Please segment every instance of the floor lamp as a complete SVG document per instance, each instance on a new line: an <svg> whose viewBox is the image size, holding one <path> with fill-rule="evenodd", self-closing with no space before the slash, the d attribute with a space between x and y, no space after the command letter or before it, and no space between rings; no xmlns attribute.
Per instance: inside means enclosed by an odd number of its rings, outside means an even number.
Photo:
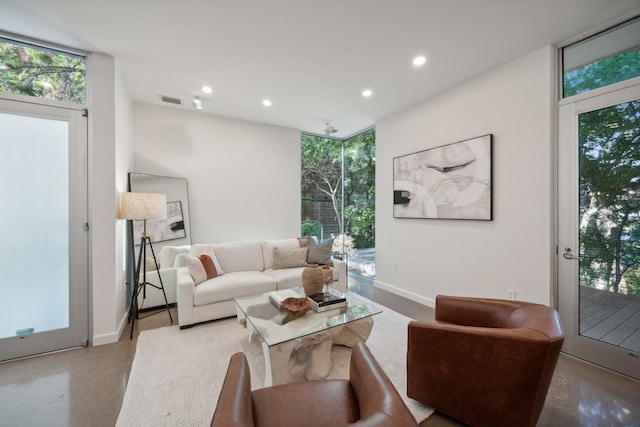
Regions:
<svg viewBox="0 0 640 427"><path fill-rule="evenodd" d="M141 291L144 299L146 298L146 287L150 286L162 291L171 323L173 323L173 321L155 254L150 237L147 233L147 220L165 220L167 215L166 206L166 194L127 192L122 195L120 214L120 219L135 220L143 220L143 231L141 237L139 254L134 274L135 274L134 281L135 285L132 293L131 304L129 314L129 321L131 321L131 327L130 338L132 338L135 321L138 317L138 297ZM160 284L159 286L151 283L147 281L146 255L147 251L147 244L148 244L154 261ZM135 253L133 253L134 261L135 263Z"/></svg>

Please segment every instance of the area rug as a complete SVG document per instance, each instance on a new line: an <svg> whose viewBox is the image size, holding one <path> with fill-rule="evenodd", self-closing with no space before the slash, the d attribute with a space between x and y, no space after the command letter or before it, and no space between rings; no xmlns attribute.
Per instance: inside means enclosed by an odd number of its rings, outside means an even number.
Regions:
<svg viewBox="0 0 640 427"><path fill-rule="evenodd" d="M196 326L182 331L177 325L142 332L139 337L123 403L117 422L116 427L209 426L231 355L239 351L246 352L250 366L252 389L262 388L264 380L264 364L261 345L257 340L250 341L246 330L233 317ZM411 412L419 423L423 421L432 413L432 409L406 396L406 372L407 324L411 319L382 306L383 312L374 316L374 326L367 345L404 399ZM332 369L329 378L348 378L351 349L334 345L331 353ZM304 366L309 354L304 349L299 351L289 381L304 381Z"/></svg>

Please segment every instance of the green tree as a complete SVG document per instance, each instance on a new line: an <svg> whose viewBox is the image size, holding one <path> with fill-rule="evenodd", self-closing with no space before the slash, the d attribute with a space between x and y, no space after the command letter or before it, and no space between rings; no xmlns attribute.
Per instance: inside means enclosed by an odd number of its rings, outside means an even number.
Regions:
<svg viewBox="0 0 640 427"><path fill-rule="evenodd" d="M85 104L85 61L84 57L33 47L5 42L0 40L0 91L81 104Z"/></svg>
<svg viewBox="0 0 640 427"><path fill-rule="evenodd" d="M304 134L302 138L302 182L303 200L318 200L320 194L330 202L339 235L349 234L354 240L357 247L370 247L374 245L375 203L375 130L371 129L345 141ZM309 227L309 218L305 218L302 226ZM342 210L344 196L344 213Z"/></svg>
<svg viewBox="0 0 640 427"><path fill-rule="evenodd" d="M345 141L345 176L344 180L345 186L345 204L344 215L347 233L351 235L354 239L355 246L359 248L371 247L375 245L374 231L375 227L375 130L371 129Z"/></svg>
<svg viewBox="0 0 640 427"><path fill-rule="evenodd" d="M340 201L342 193L342 142L331 138L324 138L312 135L302 134L301 151L302 162L301 179L303 194L308 194L312 193L316 190L329 198L333 209L340 234L344 233L342 217L340 210Z"/></svg>
<svg viewBox="0 0 640 427"><path fill-rule="evenodd" d="M604 285L614 292L619 292L621 283L625 282L627 293L640 294L637 278L640 265L640 158L640 101L633 101L581 114L579 126L580 160L580 237L583 259L580 263L581 282L589 286Z"/></svg>

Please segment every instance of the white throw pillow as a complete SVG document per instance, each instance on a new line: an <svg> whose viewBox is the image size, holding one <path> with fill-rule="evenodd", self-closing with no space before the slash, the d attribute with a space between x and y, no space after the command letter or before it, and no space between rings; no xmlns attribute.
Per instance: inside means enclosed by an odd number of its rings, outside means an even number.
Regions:
<svg viewBox="0 0 640 427"><path fill-rule="evenodd" d="M197 285L207 280L207 276L206 271L200 259L196 257L185 255L184 258L187 268L190 274L194 281L195 285Z"/></svg>
<svg viewBox="0 0 640 427"><path fill-rule="evenodd" d="M198 257L186 255L183 256L188 270L193 279L196 286L205 281L214 278L218 276L215 264L210 256L206 254L202 254Z"/></svg>
<svg viewBox="0 0 640 427"><path fill-rule="evenodd" d="M201 254L205 254L211 257L213 261L217 271L217 275L219 276L224 274L225 273L221 267L213 249L214 248L208 247L201 252Z"/></svg>

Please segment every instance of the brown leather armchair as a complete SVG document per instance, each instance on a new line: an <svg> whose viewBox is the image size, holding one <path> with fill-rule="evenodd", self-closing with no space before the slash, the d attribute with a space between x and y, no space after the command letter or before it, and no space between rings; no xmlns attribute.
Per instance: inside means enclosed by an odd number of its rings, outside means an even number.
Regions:
<svg viewBox="0 0 640 427"><path fill-rule="evenodd" d="M543 305L506 300L437 296L434 322L409 322L408 329L407 373L407 395L441 412L474 426L502 426L516 427L535 426L541 412L563 342L564 334L558 314L555 310Z"/></svg>
<svg viewBox="0 0 640 427"><path fill-rule="evenodd" d="M352 350L349 380L324 380L293 383L274 386L251 391L249 367L244 353L237 353L232 356L211 425L217 427L255 426L262 427L268 426L281 427L293 426L318 427L358 426L367 427L386 426L405 427L418 425L396 389L365 345L359 342Z"/></svg>

